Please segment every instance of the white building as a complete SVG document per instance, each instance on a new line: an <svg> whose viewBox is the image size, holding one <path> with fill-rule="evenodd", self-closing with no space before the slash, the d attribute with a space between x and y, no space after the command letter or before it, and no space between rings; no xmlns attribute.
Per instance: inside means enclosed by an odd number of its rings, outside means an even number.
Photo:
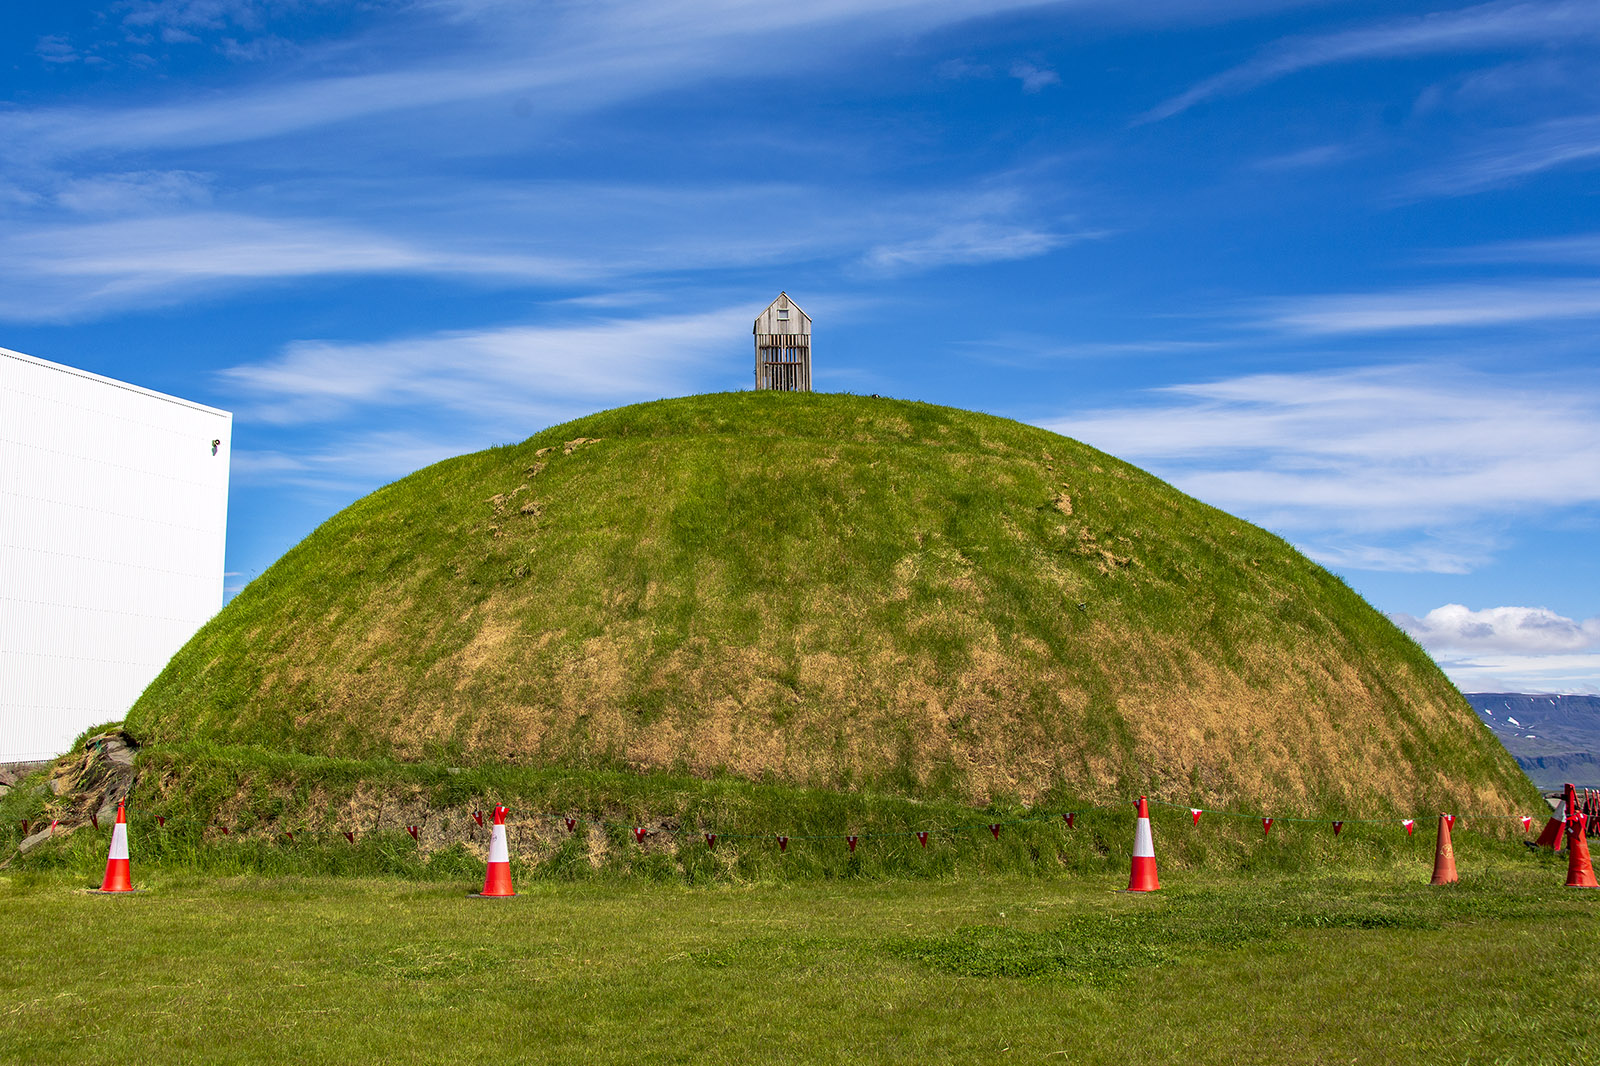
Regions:
<svg viewBox="0 0 1600 1066"><path fill-rule="evenodd" d="M232 415L226 412L0 348L0 761L48 758L64 751L78 733L95 724L120 718L176 651L221 606Z"/></svg>

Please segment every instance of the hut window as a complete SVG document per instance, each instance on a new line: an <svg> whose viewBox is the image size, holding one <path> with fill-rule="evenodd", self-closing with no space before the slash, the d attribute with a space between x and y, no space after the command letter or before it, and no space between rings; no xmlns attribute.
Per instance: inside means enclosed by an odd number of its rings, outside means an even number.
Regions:
<svg viewBox="0 0 1600 1066"><path fill-rule="evenodd" d="M789 310L786 308L781 308L777 310L777 317L779 321L787 321L789 318Z"/></svg>

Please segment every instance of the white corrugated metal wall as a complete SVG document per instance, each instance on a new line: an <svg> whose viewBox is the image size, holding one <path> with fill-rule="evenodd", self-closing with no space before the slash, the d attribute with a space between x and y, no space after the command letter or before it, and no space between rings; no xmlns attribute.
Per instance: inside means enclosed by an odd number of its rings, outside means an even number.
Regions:
<svg viewBox="0 0 1600 1066"><path fill-rule="evenodd" d="M0 760L42 759L60 753L84 727L119 718L183 643L221 607L232 414L0 348Z"/></svg>

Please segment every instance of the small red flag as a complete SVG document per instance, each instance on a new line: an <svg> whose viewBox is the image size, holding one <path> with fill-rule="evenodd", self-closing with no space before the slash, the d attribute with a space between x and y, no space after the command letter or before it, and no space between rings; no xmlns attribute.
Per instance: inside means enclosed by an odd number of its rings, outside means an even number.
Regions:
<svg viewBox="0 0 1600 1066"><path fill-rule="evenodd" d="M52 820L50 827L50 831L53 836L55 831L59 824L59 820Z"/></svg>
<svg viewBox="0 0 1600 1066"><path fill-rule="evenodd" d="M576 820L572 817L565 817L565 824L568 832L571 833L575 831Z"/></svg>
<svg viewBox="0 0 1600 1066"><path fill-rule="evenodd" d="M636 839L636 843L642 844L645 840L647 835L647 828L640 826L634 827L634 834Z"/></svg>
<svg viewBox="0 0 1600 1066"><path fill-rule="evenodd" d="M484 824L483 814L481 810L474 810L473 816L476 821L478 826L482 827Z"/></svg>
<svg viewBox="0 0 1600 1066"><path fill-rule="evenodd" d="M1066 825L1069 829L1074 827L1075 823L1075 812L1069 812L1062 816Z"/></svg>
<svg viewBox="0 0 1600 1066"><path fill-rule="evenodd" d="M293 841L294 837L294 833L291 831L286 831L285 834L286 838L291 842Z"/></svg>
<svg viewBox="0 0 1600 1066"><path fill-rule="evenodd" d="M408 825L406 828L409 834L415 842L419 840L419 827L415 825Z"/></svg>
<svg viewBox="0 0 1600 1066"><path fill-rule="evenodd" d="M1190 808L1193 826L1198 826L1201 816L1203 812L1202 809Z"/></svg>
<svg viewBox="0 0 1600 1066"><path fill-rule="evenodd" d="M858 839L857 835L850 835L846 837L849 850L853 853L856 849Z"/></svg>
<svg viewBox="0 0 1600 1066"><path fill-rule="evenodd" d="M1262 817L1263 834L1265 838L1270 833L1270 829L1273 823L1274 819L1270 817Z"/></svg>
<svg viewBox="0 0 1600 1066"><path fill-rule="evenodd" d="M349 842L353 844L354 840L354 831L345 831L343 835L344 835Z"/></svg>
<svg viewBox="0 0 1600 1066"><path fill-rule="evenodd" d="M928 831L920 831L916 833L916 834L923 848L927 847Z"/></svg>
<svg viewBox="0 0 1600 1066"><path fill-rule="evenodd" d="M1344 823L1342 820L1332 822L1334 835L1338 836L1342 833L1342 829Z"/></svg>
<svg viewBox="0 0 1600 1066"><path fill-rule="evenodd" d="M91 821L94 828L98 830L98 816L97 812L91 814Z"/></svg>
<svg viewBox="0 0 1600 1066"><path fill-rule="evenodd" d="M164 828L165 823L166 819L165 816L157 815L158 826Z"/></svg>
<svg viewBox="0 0 1600 1066"><path fill-rule="evenodd" d="M998 823L990 823L989 828L995 839L998 839L1001 827Z"/></svg>
<svg viewBox="0 0 1600 1066"><path fill-rule="evenodd" d="M23 836L27 836L29 831L30 824L29 820L23 819L21 823L22 832Z"/></svg>
<svg viewBox="0 0 1600 1066"><path fill-rule="evenodd" d="M789 837L785 835L780 835L776 838L781 851L786 851L789 840Z"/></svg>
<svg viewBox="0 0 1600 1066"><path fill-rule="evenodd" d="M717 840L717 834L708 832L704 834L705 841L709 849L710 848L714 848Z"/></svg>
<svg viewBox="0 0 1600 1066"><path fill-rule="evenodd" d="M1453 830L1454 824L1456 820L1456 816L1452 814L1442 814L1442 816L1445 820L1447 827Z"/></svg>
<svg viewBox="0 0 1600 1066"><path fill-rule="evenodd" d="M1406 819L1402 823L1408 835L1409 836L1414 834L1414 829L1415 823L1413 819Z"/></svg>
<svg viewBox="0 0 1600 1066"><path fill-rule="evenodd" d="M1529 831L1533 820L1531 816L1521 816L1520 820L1525 833Z"/></svg>
<svg viewBox="0 0 1600 1066"><path fill-rule="evenodd" d="M225 827L221 827L221 833L224 835L230 835L230 828L223 826Z"/></svg>

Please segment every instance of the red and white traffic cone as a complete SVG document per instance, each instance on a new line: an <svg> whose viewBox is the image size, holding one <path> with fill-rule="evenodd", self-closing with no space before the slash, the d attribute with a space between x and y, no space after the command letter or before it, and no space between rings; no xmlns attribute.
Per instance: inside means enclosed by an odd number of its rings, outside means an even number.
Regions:
<svg viewBox="0 0 1600 1066"><path fill-rule="evenodd" d="M1547 847L1558 852L1563 845L1565 825L1571 811L1565 799L1557 807L1534 844L1539 847ZM1573 790L1573 786L1569 784L1566 787L1569 799Z"/></svg>
<svg viewBox="0 0 1600 1066"><path fill-rule="evenodd" d="M1146 797L1141 796L1138 802L1136 828L1128 892L1156 891L1160 888Z"/></svg>
<svg viewBox="0 0 1600 1066"><path fill-rule="evenodd" d="M134 892L131 881L125 806L124 801L119 801L103 881L97 891L105 894Z"/></svg>
<svg viewBox="0 0 1600 1066"><path fill-rule="evenodd" d="M1600 887L1600 882L1596 878L1587 841L1587 818L1580 812L1569 823L1570 848L1569 855L1569 865L1566 887L1582 887L1595 888Z"/></svg>
<svg viewBox="0 0 1600 1066"><path fill-rule="evenodd" d="M511 877L505 823L507 808L503 805L497 805L493 811L493 822L485 881L481 893L473 894L473 898L502 898L515 896Z"/></svg>
<svg viewBox="0 0 1600 1066"><path fill-rule="evenodd" d="M1440 813L1434 870L1430 885L1440 885L1456 883L1458 879L1451 836L1451 830L1454 820L1452 816Z"/></svg>

